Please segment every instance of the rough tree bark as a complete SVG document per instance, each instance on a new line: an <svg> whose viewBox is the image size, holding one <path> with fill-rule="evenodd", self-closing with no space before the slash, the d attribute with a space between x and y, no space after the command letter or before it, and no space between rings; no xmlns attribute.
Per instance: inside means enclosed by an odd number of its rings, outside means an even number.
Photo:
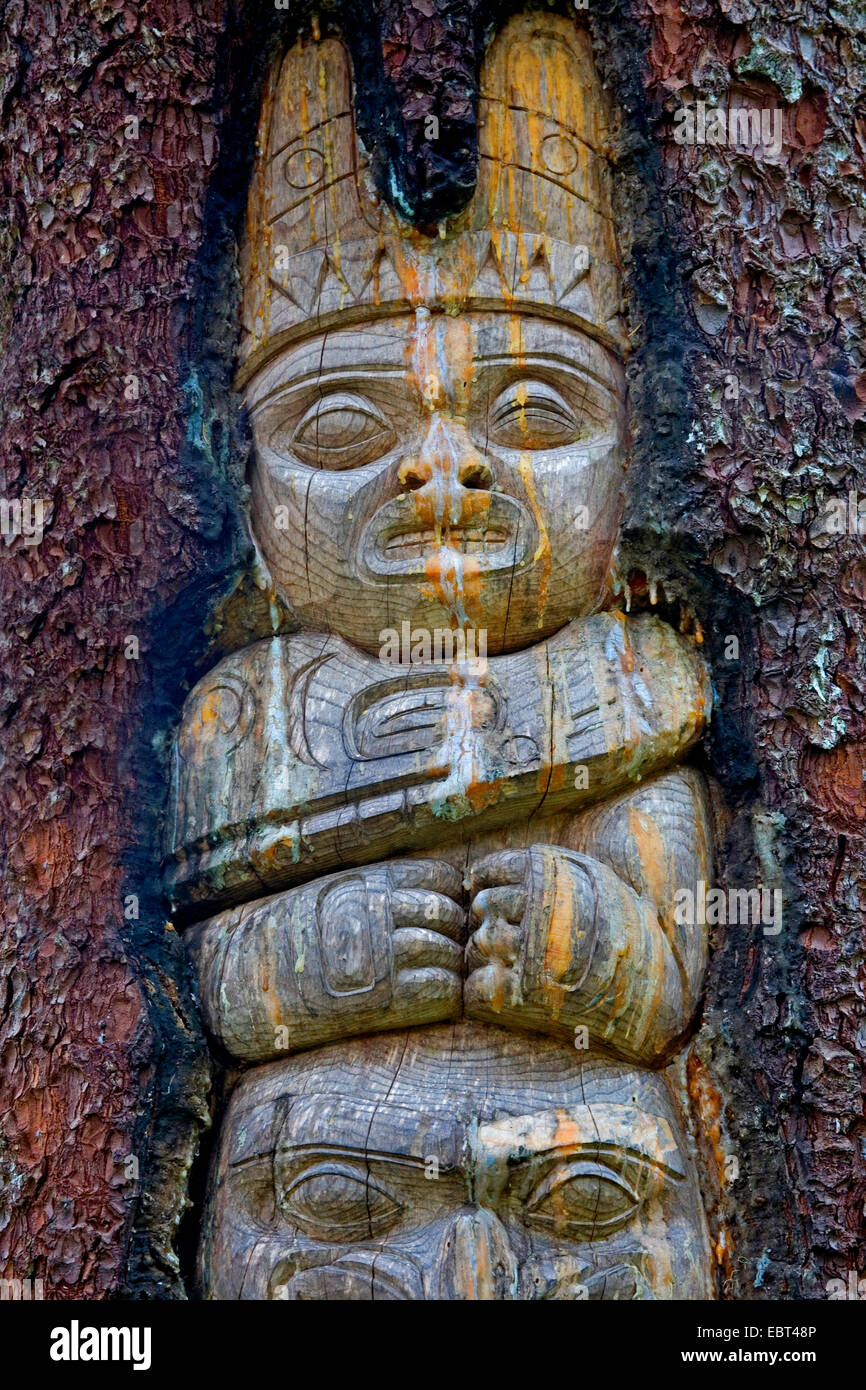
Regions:
<svg viewBox="0 0 866 1390"><path fill-rule="evenodd" d="M48 1299L103 1297L121 1289L127 1278L135 1205L146 1190L156 1256L154 1286L169 1291L178 1283L168 1241L178 1210L177 1191L164 1207L160 1184L147 1190L149 1163L166 1155L183 1178L205 1102L206 1060L154 882L160 781L148 743L160 731L161 705L183 673L188 605L230 558L231 537L210 420L201 416L188 354L195 258L203 242L203 209L216 149L214 90L221 22L219 4L21 4L2 5L2 334L3 496L46 501L45 539L31 547L20 537L2 547L4 614L0 643L3 737L3 933L0 999L3 1215L0 1219L0 1272L7 1277L44 1279Z"/></svg>
<svg viewBox="0 0 866 1390"><path fill-rule="evenodd" d="M189 685L252 607L223 602L250 560L236 512L245 458L229 390L236 304L233 259L259 82L279 18L273 6L62 0L35 7L8 0L0 8L2 497L46 500L45 539L0 546L3 932L0 948L0 1276L45 1279L48 1298L185 1296L174 1235L208 1108L209 1065L183 965L160 898L158 834L165 795L162 748ZM787 920L778 938L747 927L718 932L703 1027L688 1070L693 1094L710 1132L718 1192L712 1215L728 1297L824 1296L826 1279L863 1267L864 857L866 725L862 652L866 572L861 539L820 534L825 501L866 491L862 462L864 269L861 250L866 99L862 22L852 6L795 6L784 18L753 0L640 0L587 10L600 65L625 114L618 157L634 349L631 365L635 452L624 554L638 603L645 580L658 581L671 613L683 602L703 624L719 697L708 761L723 790L726 882L784 887ZM777 161L725 147L678 146L672 139L675 108L685 99L727 102L731 96L785 113L787 147ZM409 47L435 14L504 13L505 6L405 0L397 38ZM409 86L397 103L416 131L434 98ZM382 69L396 65L393 32Z"/></svg>
<svg viewBox="0 0 866 1390"><path fill-rule="evenodd" d="M751 0L680 4L638 0L645 127L624 157L627 168L651 163L671 260L646 233L655 213L636 221L634 287L645 312L634 369L640 402L631 539L635 563L680 587L703 619L720 699L711 756L731 813L722 862L726 882L783 888L786 924L777 938L743 927L718 931L702 1032L690 1073L695 1094L714 1126L724 1192L719 1219L727 1229L727 1292L736 1298L827 1296L827 1282L864 1269L865 1126L863 1116L866 724L864 720L864 608L866 577L862 535L832 533L829 504L864 494L863 226L866 80L863 15L852 5L792 5L784 16ZM733 102L782 112L785 144L778 158L734 148L680 145L673 140L673 114L682 101ZM739 635L739 660L726 651L727 636ZM664 323L672 311L683 316L674 336Z"/></svg>

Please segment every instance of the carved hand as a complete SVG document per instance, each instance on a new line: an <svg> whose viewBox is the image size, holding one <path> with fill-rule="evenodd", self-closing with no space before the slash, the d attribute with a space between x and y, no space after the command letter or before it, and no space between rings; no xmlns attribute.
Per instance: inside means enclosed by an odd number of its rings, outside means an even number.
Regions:
<svg viewBox="0 0 866 1390"><path fill-rule="evenodd" d="M466 1017L573 1038L577 1047L602 1046L630 1059L657 1064L687 1023L678 965L657 916L654 904L638 895L607 866L586 855L538 843L525 850L493 853L475 865L470 876L472 935L468 945L464 1008Z"/></svg>
<svg viewBox="0 0 866 1390"><path fill-rule="evenodd" d="M357 1034L458 1018L461 1010L464 920L461 875L445 862L432 859L401 860L335 874L216 917L187 935L198 973L200 996L209 1027L235 1057L259 1060Z"/></svg>

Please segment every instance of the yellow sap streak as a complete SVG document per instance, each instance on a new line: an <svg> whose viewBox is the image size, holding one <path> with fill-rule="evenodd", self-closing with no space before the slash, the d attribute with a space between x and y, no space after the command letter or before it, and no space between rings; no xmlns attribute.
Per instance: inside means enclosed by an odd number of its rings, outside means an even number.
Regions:
<svg viewBox="0 0 866 1390"><path fill-rule="evenodd" d="M522 454L518 464L518 469L526 489L527 496L535 518L539 533L539 543L533 558L533 563L541 562L541 571L538 596L538 627L543 626L551 567L551 550L549 536L543 513L537 499L530 458L529 454Z"/></svg>
<svg viewBox="0 0 866 1390"><path fill-rule="evenodd" d="M631 804L628 808L628 829L638 853L645 892L650 898L655 906L660 907L665 900L668 876L666 851L663 838L656 823L647 815Z"/></svg>
<svg viewBox="0 0 866 1390"><path fill-rule="evenodd" d="M545 981L550 985L552 1010L556 1013L561 1006L564 991L559 983L567 974L572 960L572 943L575 932L579 929L570 874L554 870L553 900L545 949L544 968Z"/></svg>
<svg viewBox="0 0 866 1390"><path fill-rule="evenodd" d="M622 988L617 990L617 1006L615 1018L625 1013L630 1003L632 1008L628 1031L629 1038L633 1046L639 1049L651 1032L654 1020L663 1000L665 975L665 940L661 932L649 931L648 935L651 948L651 959L645 962L643 977L637 982L627 969L622 972ZM639 1008L634 1008L636 1002Z"/></svg>

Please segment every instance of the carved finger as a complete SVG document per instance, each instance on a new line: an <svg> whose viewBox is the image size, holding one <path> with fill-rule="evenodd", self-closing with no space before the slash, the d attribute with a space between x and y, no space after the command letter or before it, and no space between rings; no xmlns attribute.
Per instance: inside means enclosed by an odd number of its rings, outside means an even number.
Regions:
<svg viewBox="0 0 866 1390"><path fill-rule="evenodd" d="M521 922L525 913L527 896L526 891L522 886L508 885L503 887L496 887L481 890L472 901L471 910L472 917L479 920L488 917L501 917L514 924Z"/></svg>
<svg viewBox="0 0 866 1390"><path fill-rule="evenodd" d="M481 889L509 884L518 884L522 882L528 869L528 850L507 850L493 853L484 857L470 868L468 876L469 891L474 897Z"/></svg>
<svg viewBox="0 0 866 1390"><path fill-rule="evenodd" d="M465 1017L490 1020L491 1016L521 1004L521 1000L515 973L507 968L502 962L497 961L488 964L468 976L463 987L463 1005Z"/></svg>
<svg viewBox="0 0 866 1390"><path fill-rule="evenodd" d="M459 904L463 899L463 885L461 872L444 860L432 859L398 860L390 862L387 866L389 881L393 889L415 889L428 890L444 894Z"/></svg>
<svg viewBox="0 0 866 1390"><path fill-rule="evenodd" d="M520 953L523 935L521 928L499 917L485 922L480 929L472 935L466 949L467 968L470 971L482 968L494 960L498 960L510 966L516 962Z"/></svg>
<svg viewBox="0 0 866 1390"><path fill-rule="evenodd" d="M395 969L399 971L425 967L439 967L462 975L463 953L461 947L437 931L414 927L395 930L392 936L392 946Z"/></svg>
<svg viewBox="0 0 866 1390"><path fill-rule="evenodd" d="M465 938L465 910L449 897L441 893L416 889L393 889L390 896L392 916L395 928L426 928L461 942Z"/></svg>
<svg viewBox="0 0 866 1390"><path fill-rule="evenodd" d="M399 971L395 978L395 1004L404 1022L410 1024L415 1022L439 1020L451 1020L459 1018L462 1011L463 979L451 970L440 967L418 967Z"/></svg>

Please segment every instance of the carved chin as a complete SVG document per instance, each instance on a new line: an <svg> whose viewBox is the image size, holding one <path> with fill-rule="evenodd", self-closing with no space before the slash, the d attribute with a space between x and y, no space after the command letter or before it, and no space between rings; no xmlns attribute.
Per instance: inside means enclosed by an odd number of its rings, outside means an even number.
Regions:
<svg viewBox="0 0 866 1390"><path fill-rule="evenodd" d="M536 527L531 517L518 501L502 493L475 495L471 518L450 524L445 521L436 524L421 516L412 495L397 497L380 508L363 529L359 551L358 571L361 578L402 577L424 577L429 575L431 565L442 552L471 559L473 574L488 574L524 568L530 561L537 544Z"/></svg>

